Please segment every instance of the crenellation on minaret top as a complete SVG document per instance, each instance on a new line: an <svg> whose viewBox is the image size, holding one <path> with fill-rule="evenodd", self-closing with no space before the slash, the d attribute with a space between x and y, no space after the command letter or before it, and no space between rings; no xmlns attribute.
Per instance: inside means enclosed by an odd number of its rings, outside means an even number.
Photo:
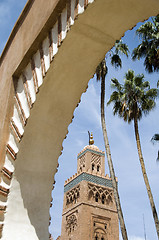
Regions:
<svg viewBox="0 0 159 240"><path fill-rule="evenodd" d="M99 176L98 174L92 174L92 172L90 171L84 172L86 171L82 171L82 172L75 173L75 174L66 180L65 179L64 187L75 179L82 174L85 173L96 176L101 177L104 179L111 180L110 176L108 174ZM117 178L116 176L116 181L118 181Z"/></svg>
<svg viewBox="0 0 159 240"><path fill-rule="evenodd" d="M96 146L92 144L93 145L88 145L84 147L82 151L78 154L77 159L77 173L76 173L68 179L65 182L64 186L66 185L78 176L84 172L97 176L99 176L103 178L110 179L109 175L107 173L105 176L105 152L101 150Z"/></svg>

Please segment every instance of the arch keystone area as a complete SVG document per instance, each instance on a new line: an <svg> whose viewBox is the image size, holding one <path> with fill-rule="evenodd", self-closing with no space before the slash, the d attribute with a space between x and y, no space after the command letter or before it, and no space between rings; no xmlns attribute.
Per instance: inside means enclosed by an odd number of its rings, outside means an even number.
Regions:
<svg viewBox="0 0 159 240"><path fill-rule="evenodd" d="M97 65L103 58L106 52L110 50L117 39L121 38L125 31L135 26L139 21L143 21L149 17L158 14L159 4L158 0L68 0L29 0L26 5L15 26L2 53L0 60L0 161L1 172L0 193L0 223L1 239L6 240L44 240L49 239L49 210L51 199L51 191L58 165L58 158L62 150L62 143L67 134L67 129L72 120L74 110L79 102L82 94L87 88L88 81L94 73Z"/></svg>

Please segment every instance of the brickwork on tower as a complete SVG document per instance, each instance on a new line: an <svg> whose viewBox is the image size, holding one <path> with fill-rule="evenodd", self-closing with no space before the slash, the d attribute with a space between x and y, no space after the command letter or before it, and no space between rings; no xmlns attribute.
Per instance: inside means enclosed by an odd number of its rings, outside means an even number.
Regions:
<svg viewBox="0 0 159 240"><path fill-rule="evenodd" d="M118 218L113 192L111 179L107 174L105 177L105 161L104 152L100 151L99 148L94 145L88 145L78 154L77 161L77 173L65 181L64 190L63 212L62 217L61 240L119 240L119 229Z"/></svg>

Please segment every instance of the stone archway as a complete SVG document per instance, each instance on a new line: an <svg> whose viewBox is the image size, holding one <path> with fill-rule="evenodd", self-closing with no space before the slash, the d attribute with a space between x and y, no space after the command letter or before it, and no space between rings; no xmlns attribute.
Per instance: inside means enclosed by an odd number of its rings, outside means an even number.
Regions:
<svg viewBox="0 0 159 240"><path fill-rule="evenodd" d="M54 180L54 175L57 170L58 162L58 158L61 153L63 140L67 134L67 129L72 120L74 110L79 102L81 95L87 88L88 81L93 74L98 63L104 56L107 51L111 49L116 39L120 39L124 32L134 26L137 22L145 20L150 16L158 14L159 4L158 0L140 0L130 1L122 0L118 1L100 0L93 1L93 0L48 1L48 3L36 0L29 0L13 31L0 60L1 96L1 115L1 152L2 180L0 184L1 202L1 228L3 225L2 238L8 240L15 239L48 239L49 210L51 198L51 191ZM35 34L32 30L36 28Z"/></svg>

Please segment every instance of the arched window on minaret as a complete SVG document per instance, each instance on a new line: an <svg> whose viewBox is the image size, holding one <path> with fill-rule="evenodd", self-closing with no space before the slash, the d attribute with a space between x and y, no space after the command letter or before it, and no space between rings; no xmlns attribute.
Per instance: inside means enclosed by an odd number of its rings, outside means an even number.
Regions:
<svg viewBox="0 0 159 240"><path fill-rule="evenodd" d="M95 201L98 202L99 198L99 194L97 192L95 196Z"/></svg>
<svg viewBox="0 0 159 240"><path fill-rule="evenodd" d="M102 195L102 204L105 204L105 197L106 196Z"/></svg>
<svg viewBox="0 0 159 240"><path fill-rule="evenodd" d="M77 199L79 196L79 190L77 193Z"/></svg>
<svg viewBox="0 0 159 240"><path fill-rule="evenodd" d="M94 169L95 165L93 163L92 166L92 172Z"/></svg>
<svg viewBox="0 0 159 240"><path fill-rule="evenodd" d="M67 206L69 203L69 199L67 197L66 204Z"/></svg>
<svg viewBox="0 0 159 240"><path fill-rule="evenodd" d="M99 164L98 166L97 164L97 172L99 172L100 168Z"/></svg>

